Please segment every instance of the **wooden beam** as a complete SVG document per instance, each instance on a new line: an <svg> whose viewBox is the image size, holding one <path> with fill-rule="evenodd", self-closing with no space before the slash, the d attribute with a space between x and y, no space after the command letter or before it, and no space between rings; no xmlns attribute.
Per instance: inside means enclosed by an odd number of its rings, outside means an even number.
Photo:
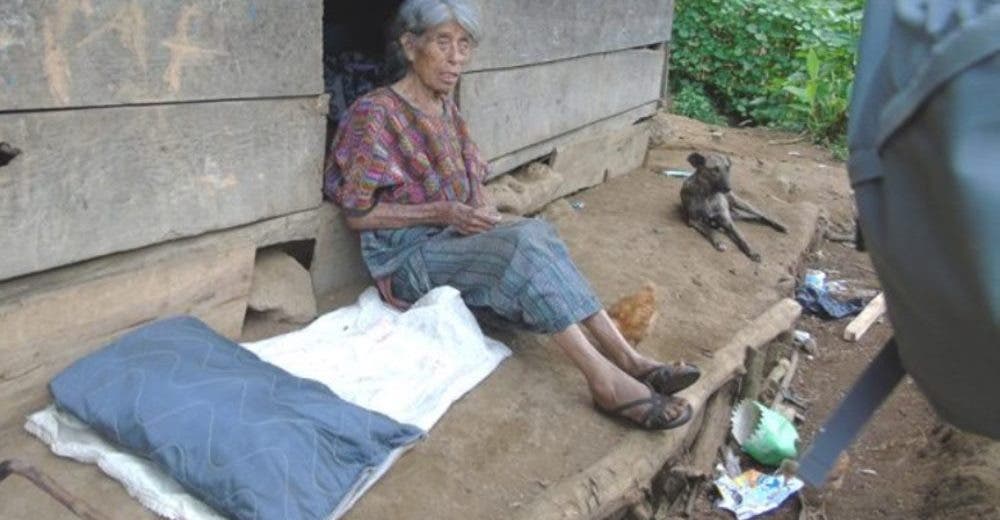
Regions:
<svg viewBox="0 0 1000 520"><path fill-rule="evenodd" d="M613 451L585 470L549 488L548 492L519 510L518 519L531 520L604 519L622 505L620 498L646 486L683 444L689 424L680 428L657 434L641 431L630 432ZM801 306L793 300L785 298L739 331L723 348L718 351L698 382L681 394L696 407L703 407L710 396L742 371L747 349L764 345L782 332L790 329L801 314Z"/></svg>
<svg viewBox="0 0 1000 520"><path fill-rule="evenodd" d="M883 315L886 311L886 305L884 293L879 293L874 299L869 302L859 315L846 326L843 337L846 341L855 342L859 340L877 319Z"/></svg>

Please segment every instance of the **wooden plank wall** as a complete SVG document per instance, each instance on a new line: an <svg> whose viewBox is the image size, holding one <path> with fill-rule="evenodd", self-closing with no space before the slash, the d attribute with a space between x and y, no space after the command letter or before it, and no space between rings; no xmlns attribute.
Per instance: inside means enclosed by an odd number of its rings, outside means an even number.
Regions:
<svg viewBox="0 0 1000 520"><path fill-rule="evenodd" d="M666 62L666 45L670 38L673 15L673 0L623 0L612 2L597 0L554 0L550 2L515 0L500 2L478 0L484 23L484 36L468 72L463 77L458 99L473 132L494 168L494 175L513 169L529 160L555 151L555 143L583 139L589 126L602 124L602 131L619 131L636 119L626 114L649 116L648 106L661 98Z"/></svg>
<svg viewBox="0 0 1000 520"><path fill-rule="evenodd" d="M0 110L21 110L51 108L291 96L322 94L322 2L313 0L228 0L224 2L180 0L5 0L0 3Z"/></svg>
<svg viewBox="0 0 1000 520"><path fill-rule="evenodd" d="M58 0L4 0L0 2L0 141L20 150L20 154L0 166L0 357L0 432L20 428L24 415L48 401L47 381L74 360L136 326L173 314L193 314L233 340L241 334L257 248L290 241L319 241L320 227L334 236L338 222L322 201L320 190L326 131L326 100L322 93L322 0ZM323 257L340 263L328 268L358 273L354 257L325 242ZM357 248L356 240L341 233L342 248ZM342 280L317 268L329 285Z"/></svg>

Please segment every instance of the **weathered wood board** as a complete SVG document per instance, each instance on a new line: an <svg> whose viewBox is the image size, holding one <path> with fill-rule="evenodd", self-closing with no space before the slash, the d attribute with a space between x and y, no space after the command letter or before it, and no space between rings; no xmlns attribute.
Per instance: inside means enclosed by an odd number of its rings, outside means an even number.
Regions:
<svg viewBox="0 0 1000 520"><path fill-rule="evenodd" d="M320 191L326 127L322 98L222 102L29 113L0 114L0 139L22 149L22 153L0 171L0 251L17 252L0 256L0 280L169 240L237 226L317 207L321 202Z"/></svg>
<svg viewBox="0 0 1000 520"><path fill-rule="evenodd" d="M656 113L659 105L659 101L647 103L641 106L590 124L584 127L551 138L514 152L489 161L491 178L513 170L532 161L549 155L555 152L558 147L601 136L629 127L641 119L649 117Z"/></svg>
<svg viewBox="0 0 1000 520"><path fill-rule="evenodd" d="M323 90L322 61L322 0L229 0L222 2L171 0L133 0L111 1L71 0L5 0L0 3L0 111L51 108L320 94Z"/></svg>
<svg viewBox="0 0 1000 520"><path fill-rule="evenodd" d="M661 43L670 40L673 15L673 0L617 0L612 2L600 0L551 0L544 2L533 0L477 0L485 29L482 40L474 55L469 70L504 68L534 64Z"/></svg>
<svg viewBox="0 0 1000 520"><path fill-rule="evenodd" d="M649 132L646 125L639 124L593 138L564 145L556 148L556 154L551 167L563 175L564 181L552 198L559 198L580 190L594 186L612 178L626 174L644 164L649 140Z"/></svg>
<svg viewBox="0 0 1000 520"><path fill-rule="evenodd" d="M639 49L591 56L521 68L471 73L463 77L460 93L463 113L469 123L472 134L480 145L486 158L491 160L656 100L660 97L664 50Z"/></svg>
<svg viewBox="0 0 1000 520"><path fill-rule="evenodd" d="M198 317L222 334L237 339L241 330L252 277L255 247L250 241L222 242L217 245L201 243L193 248L173 248L168 255L161 247L129 258L95 261L105 265L93 271L98 275L74 279L74 283L58 284L0 301L0 359L0 400L3 404L3 412L0 416L0 430L18 426L26 414L42 406L48 398L47 381L75 360L116 336L152 320L175 314L190 314Z"/></svg>

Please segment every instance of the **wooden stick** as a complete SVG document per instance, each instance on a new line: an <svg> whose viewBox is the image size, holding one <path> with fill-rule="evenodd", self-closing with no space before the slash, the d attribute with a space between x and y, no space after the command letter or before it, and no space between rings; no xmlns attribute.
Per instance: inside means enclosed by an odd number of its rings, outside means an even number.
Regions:
<svg viewBox="0 0 1000 520"><path fill-rule="evenodd" d="M12 459L0 462L0 482L13 473L19 475L31 482L40 489L52 497L80 518L87 520L109 520L106 516L96 511L85 502L70 493L52 479L32 466L17 459Z"/></svg>
<svg viewBox="0 0 1000 520"><path fill-rule="evenodd" d="M683 447L689 424L675 429L660 433L635 430L624 435L618 445L600 460L582 471L561 481L518 511L516 518L527 520L584 519L604 519L632 503L623 503L622 498L649 485L653 478ZM709 397L743 370L747 349L765 345L782 332L789 330L801 314L801 306L792 299L784 299L744 327L722 348L717 351L711 365L706 367L700 380L681 394L696 408L703 407Z"/></svg>
<svg viewBox="0 0 1000 520"><path fill-rule="evenodd" d="M742 380L741 399L750 399L755 400L760 395L762 380L764 376L763 370L765 359L765 354L756 348L751 348L747 350L746 374Z"/></svg>
<svg viewBox="0 0 1000 520"><path fill-rule="evenodd" d="M886 312L886 307L884 293L879 293L862 311L856 318L847 325L844 332L844 339L851 342L855 342L859 340L876 320Z"/></svg>

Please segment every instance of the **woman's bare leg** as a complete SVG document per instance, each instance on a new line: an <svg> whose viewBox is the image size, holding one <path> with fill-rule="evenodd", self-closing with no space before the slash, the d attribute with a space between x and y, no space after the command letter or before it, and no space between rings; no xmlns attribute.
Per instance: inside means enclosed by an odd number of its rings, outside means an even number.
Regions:
<svg viewBox="0 0 1000 520"><path fill-rule="evenodd" d="M610 361L589 342L579 325L573 325L562 331L553 335L553 339L583 374L596 404L602 408L611 409L629 402L649 397L650 389L632 377ZM623 412L630 418L639 421L648 408L637 406ZM664 413L671 419L681 412L668 408Z"/></svg>
<svg viewBox="0 0 1000 520"><path fill-rule="evenodd" d="M582 323L598 341L598 347L603 354L623 371L635 377L641 376L662 363L638 353L628 342L617 328L605 310L601 311L583 320Z"/></svg>

